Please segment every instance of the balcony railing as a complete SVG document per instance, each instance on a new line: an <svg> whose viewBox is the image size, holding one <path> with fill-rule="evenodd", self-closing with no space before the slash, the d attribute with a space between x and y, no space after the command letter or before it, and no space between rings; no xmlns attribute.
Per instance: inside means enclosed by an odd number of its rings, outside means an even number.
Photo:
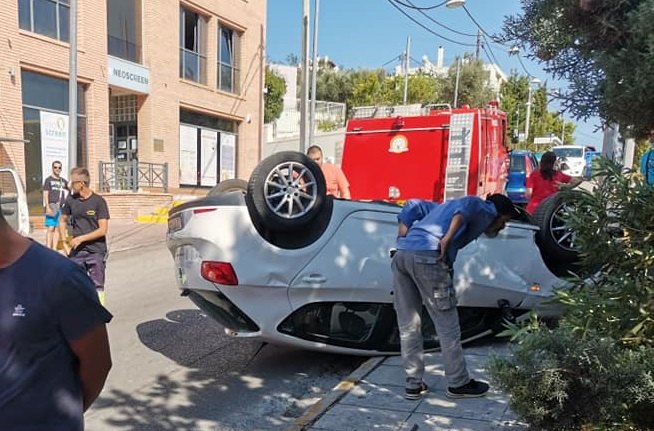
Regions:
<svg viewBox="0 0 654 431"><path fill-rule="evenodd" d="M99 171L100 189L104 192L119 190L138 192L140 187L157 188L161 188L165 194L168 192L168 163L159 164L143 162L133 160L128 162L99 162Z"/></svg>

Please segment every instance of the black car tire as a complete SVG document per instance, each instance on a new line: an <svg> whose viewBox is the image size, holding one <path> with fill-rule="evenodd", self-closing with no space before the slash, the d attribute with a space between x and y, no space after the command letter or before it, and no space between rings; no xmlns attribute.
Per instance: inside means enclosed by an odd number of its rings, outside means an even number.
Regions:
<svg viewBox="0 0 654 431"><path fill-rule="evenodd" d="M560 193L555 193L541 202L534 212L533 217L534 222L539 228L537 235L537 241L544 259L547 262L553 263L570 264L578 261L578 252L575 248L575 235L570 228L566 227L565 214L569 209Z"/></svg>
<svg viewBox="0 0 654 431"><path fill-rule="evenodd" d="M220 182L209 191L208 196L214 196L232 192L241 192L246 193L247 189L247 181L240 179L228 179Z"/></svg>
<svg viewBox="0 0 654 431"><path fill-rule="evenodd" d="M326 186L325 179L320 166L303 153L292 151L286 151L271 155L259 163L253 172L248 183L245 198L248 211L255 224L259 223L267 229L275 231L297 231L303 229L313 222L320 213L324 211L326 204Z"/></svg>

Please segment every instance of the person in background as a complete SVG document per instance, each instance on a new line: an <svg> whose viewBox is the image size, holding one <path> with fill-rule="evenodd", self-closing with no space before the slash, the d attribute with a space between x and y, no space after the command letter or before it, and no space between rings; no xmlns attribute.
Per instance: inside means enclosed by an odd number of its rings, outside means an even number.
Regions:
<svg viewBox="0 0 654 431"><path fill-rule="evenodd" d="M553 151L548 151L543 154L539 163L539 169L531 173L526 182L526 195L529 200L526 209L529 214L533 214L538 205L549 196L557 192L562 184L568 184L572 187L576 187L583 181L578 178L574 178L562 172L555 167L557 156Z"/></svg>
<svg viewBox="0 0 654 431"><path fill-rule="evenodd" d="M349 184L343 172L337 165L330 163L324 163L322 149L316 145L312 145L307 151L307 155L320 166L326 181L327 191L327 195L332 195L338 198L346 199L350 199L350 195Z"/></svg>
<svg viewBox="0 0 654 431"><path fill-rule="evenodd" d="M68 194L67 181L61 176L62 164L59 160L52 163L52 174L45 179L43 186L43 205L45 209L46 247L56 250L57 242L57 230L61 213L62 206Z"/></svg>
<svg viewBox="0 0 654 431"><path fill-rule="evenodd" d="M107 251L106 235L108 230L109 213L107 204L104 198L96 194L89 188L90 182L90 175L86 168L77 167L71 170L71 180L70 184L71 194L66 200L62 210L60 233L63 238L67 238L66 226L70 217L71 220L72 240L64 242L64 251L69 258L86 269L91 279L94 283L101 303L104 304L105 294L105 266Z"/></svg>
<svg viewBox="0 0 654 431"><path fill-rule="evenodd" d="M643 154L640 160L640 173L644 176L644 180L650 185L654 185L654 129L651 129L649 135L650 145L650 149Z"/></svg>
<svg viewBox="0 0 654 431"><path fill-rule="evenodd" d="M484 396L490 388L488 384L470 378L461 343L461 332L452 277L452 270L458 251L483 233L491 237L495 236L513 216L517 216L518 212L508 197L496 193L484 200L474 195L439 203L414 199L407 202L398 216L398 230L397 249L393 256L391 268L393 273L394 301L400 335L401 353L406 375L405 399L416 400L428 393L428 388L422 379L425 369L421 315L423 304L435 325L445 365L445 374L447 381L446 395L451 398L467 398Z"/></svg>
<svg viewBox="0 0 654 431"><path fill-rule="evenodd" d="M92 282L83 270L60 254L22 236L11 228L0 211L0 430L60 431L84 431L83 414L100 394L112 365L106 325L113 317L99 302Z"/></svg>

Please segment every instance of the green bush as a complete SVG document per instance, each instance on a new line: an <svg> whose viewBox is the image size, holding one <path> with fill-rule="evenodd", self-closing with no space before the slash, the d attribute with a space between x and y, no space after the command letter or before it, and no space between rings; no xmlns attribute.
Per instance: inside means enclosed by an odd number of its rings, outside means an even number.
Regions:
<svg viewBox="0 0 654 431"><path fill-rule="evenodd" d="M566 201L572 204L568 224L575 233L582 260L581 264L587 272L600 270L593 283L583 278L574 279L574 289L557 293L558 300L566 306L565 319L567 323L582 332L591 327L602 335L621 340L624 344L654 346L654 188L638 178L634 179L622 174L622 167L605 159L599 159L599 169L595 177L595 187L594 191L566 190L562 192Z"/></svg>
<svg viewBox="0 0 654 431"><path fill-rule="evenodd" d="M329 132L337 130L343 127L343 121L336 121L327 119L325 120L318 120L317 123L317 129L320 131L325 132Z"/></svg>
<svg viewBox="0 0 654 431"><path fill-rule="evenodd" d="M524 326L511 326L506 332L519 342L514 356L508 359L496 358L491 361L489 371L493 381L509 393L512 407L520 417L534 427L546 430L637 430L654 429L654 188L624 172L620 166L602 158L594 178L594 187L591 191L567 189L561 192L569 206L567 222L576 236L575 240L581 257L582 274L595 274L591 277L573 276L572 288L556 292L554 301L563 305L564 312L557 328L552 330L538 324L537 318Z"/></svg>
<svg viewBox="0 0 654 431"><path fill-rule="evenodd" d="M587 429L616 430L644 430L654 428L654 349L643 347L636 349L626 349L613 340L592 332L582 339L571 327L560 327L554 330L541 329L525 336L515 350L512 358L492 358L488 366L494 383L509 393L513 410L524 420L536 429L561 431Z"/></svg>

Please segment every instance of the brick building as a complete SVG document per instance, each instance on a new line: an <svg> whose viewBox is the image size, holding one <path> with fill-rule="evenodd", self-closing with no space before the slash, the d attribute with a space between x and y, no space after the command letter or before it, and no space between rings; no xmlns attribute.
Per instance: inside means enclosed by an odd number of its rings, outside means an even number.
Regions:
<svg viewBox="0 0 654 431"><path fill-rule="evenodd" d="M78 0L78 89L78 164L89 167L94 188L106 193L126 196L134 202L149 193L128 193L114 177L115 163L129 162L145 166L166 163L169 189L208 187L223 179L235 177L247 178L261 156L264 76L266 0L204 0L156 1L134 0ZM39 207L41 184L54 158L61 159L67 166L68 112L69 29L70 0L3 0L0 4L0 70L0 165L16 166L25 183L31 208ZM100 185L100 177L110 180Z"/></svg>

